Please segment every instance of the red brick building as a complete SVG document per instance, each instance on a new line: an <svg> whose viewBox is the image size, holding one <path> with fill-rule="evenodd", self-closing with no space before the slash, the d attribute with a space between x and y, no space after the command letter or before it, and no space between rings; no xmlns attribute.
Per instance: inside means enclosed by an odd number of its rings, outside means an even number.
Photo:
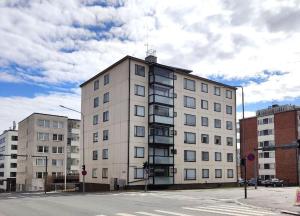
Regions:
<svg viewBox="0 0 300 216"><path fill-rule="evenodd" d="M247 161L247 179L258 177L263 180L275 178L281 179L290 185L297 185L299 182L299 178L297 170L299 170L299 149L284 149L276 148L276 150L268 151L254 150L261 147L275 146L275 147L287 144L291 144L300 138L300 107L297 106L287 105L282 106L274 105L269 108L257 111L255 117L247 118L244 121L240 119L240 127L241 159L253 152L256 156L254 161ZM243 166L241 172L242 178L244 178Z"/></svg>

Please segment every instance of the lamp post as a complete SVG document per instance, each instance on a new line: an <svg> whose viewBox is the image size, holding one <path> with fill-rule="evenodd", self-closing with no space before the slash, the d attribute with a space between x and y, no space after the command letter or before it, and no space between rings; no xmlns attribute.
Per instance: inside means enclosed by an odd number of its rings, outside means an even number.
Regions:
<svg viewBox="0 0 300 216"><path fill-rule="evenodd" d="M83 153L82 158L82 162L83 164L81 165L85 167L85 153L84 138L84 114L80 111L78 111L74 109L60 105L60 107L76 112L81 114L82 124L82 155ZM84 189L81 191L85 192L85 175L83 175L83 185L82 189ZM65 176L65 188L66 186L66 174ZM66 173L66 170L65 171Z"/></svg>

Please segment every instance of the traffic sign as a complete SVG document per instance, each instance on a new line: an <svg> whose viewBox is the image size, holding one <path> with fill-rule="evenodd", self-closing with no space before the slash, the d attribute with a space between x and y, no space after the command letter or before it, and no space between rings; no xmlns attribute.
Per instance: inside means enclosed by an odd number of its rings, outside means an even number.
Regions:
<svg viewBox="0 0 300 216"><path fill-rule="evenodd" d="M82 174L84 177L87 173L87 171L85 170L84 171L83 169Z"/></svg>
<svg viewBox="0 0 300 216"><path fill-rule="evenodd" d="M255 159L255 155L253 153L249 153L247 156L247 158L249 161L253 161Z"/></svg>

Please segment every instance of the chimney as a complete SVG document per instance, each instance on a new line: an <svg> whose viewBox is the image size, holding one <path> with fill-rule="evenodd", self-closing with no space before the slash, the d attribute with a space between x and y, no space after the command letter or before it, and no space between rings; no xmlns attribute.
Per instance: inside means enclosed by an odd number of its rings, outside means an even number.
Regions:
<svg viewBox="0 0 300 216"><path fill-rule="evenodd" d="M17 122L13 121L13 130L16 130L16 123Z"/></svg>

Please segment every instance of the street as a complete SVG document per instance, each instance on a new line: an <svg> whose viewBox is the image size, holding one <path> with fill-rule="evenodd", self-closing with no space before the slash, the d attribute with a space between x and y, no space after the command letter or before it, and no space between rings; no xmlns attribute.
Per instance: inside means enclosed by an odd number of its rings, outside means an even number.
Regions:
<svg viewBox="0 0 300 216"><path fill-rule="evenodd" d="M153 216L165 216L169 215L182 216L194 216L203 215L207 216L216 215L231 215L236 216L243 215L247 216L280 215L281 206L282 208L289 206L284 203L273 206L265 204L270 196L277 201L282 200L283 196L289 198L284 202L290 202L296 188L260 188L256 190L249 188L249 199L246 201L251 203L243 203L243 188L224 188L220 189L191 190L177 191L152 191L145 193L140 191L132 192L96 193L88 193L84 194L76 193L50 193L46 195L42 193L22 193L0 194L0 216L13 216L17 215L28 216L48 216L52 215L75 216L83 215L92 216L140 216L144 215ZM294 203L290 203L291 209Z"/></svg>

